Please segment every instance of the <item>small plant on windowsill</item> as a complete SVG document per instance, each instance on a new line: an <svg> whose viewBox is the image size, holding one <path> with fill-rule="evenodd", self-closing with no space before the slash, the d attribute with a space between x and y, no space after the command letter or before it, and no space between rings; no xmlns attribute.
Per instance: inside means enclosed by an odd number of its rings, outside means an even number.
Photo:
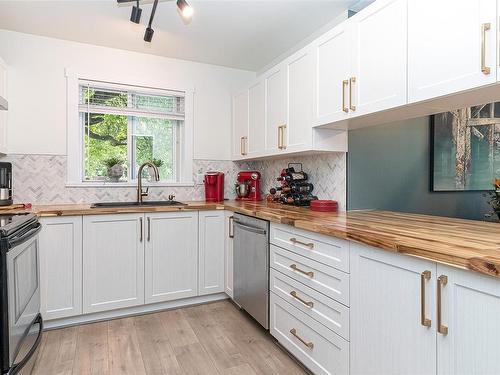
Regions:
<svg viewBox="0 0 500 375"><path fill-rule="evenodd" d="M111 157L107 159L104 162L107 168L107 173L109 180L115 182L119 182L124 173L124 160L118 157Z"/></svg>
<svg viewBox="0 0 500 375"><path fill-rule="evenodd" d="M149 161L159 169L165 163L160 159L159 159L154 158ZM154 172L151 167L148 167L149 176L148 178L151 182L152 178L153 180Z"/></svg>
<svg viewBox="0 0 500 375"><path fill-rule="evenodd" d="M488 202L492 208L492 212L489 213L484 216L488 217L492 217L496 214L497 215L499 220L500 220L500 179L495 179L494 184L494 190L487 193L488 201Z"/></svg>

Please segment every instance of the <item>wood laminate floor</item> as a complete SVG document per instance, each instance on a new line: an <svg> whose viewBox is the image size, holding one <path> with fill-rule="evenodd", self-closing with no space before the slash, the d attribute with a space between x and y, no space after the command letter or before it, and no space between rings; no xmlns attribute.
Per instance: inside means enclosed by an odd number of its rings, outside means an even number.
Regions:
<svg viewBox="0 0 500 375"><path fill-rule="evenodd" d="M87 374L164 374L243 375L266 374L308 374L283 351L263 329L241 312L229 300L215 303L84 325L49 331L45 333L34 370L32 375Z"/></svg>

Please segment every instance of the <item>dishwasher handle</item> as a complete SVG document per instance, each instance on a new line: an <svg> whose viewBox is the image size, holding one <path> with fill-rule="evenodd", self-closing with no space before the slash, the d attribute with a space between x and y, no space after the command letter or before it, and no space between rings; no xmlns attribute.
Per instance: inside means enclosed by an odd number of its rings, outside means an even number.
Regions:
<svg viewBox="0 0 500 375"><path fill-rule="evenodd" d="M233 220L234 225L238 226L239 227L244 230L245 230L259 234L264 235L268 232L264 229L259 228L243 224L237 220L235 217Z"/></svg>

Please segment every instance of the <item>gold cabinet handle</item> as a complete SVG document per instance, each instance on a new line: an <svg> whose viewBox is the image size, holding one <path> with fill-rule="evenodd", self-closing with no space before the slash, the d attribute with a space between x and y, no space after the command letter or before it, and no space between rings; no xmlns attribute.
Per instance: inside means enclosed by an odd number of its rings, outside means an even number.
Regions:
<svg viewBox="0 0 500 375"><path fill-rule="evenodd" d="M310 271L305 271L299 268L298 268L296 264L293 264L289 266L292 270L299 272L311 278L315 277L314 276L314 272Z"/></svg>
<svg viewBox="0 0 500 375"><path fill-rule="evenodd" d="M294 244L298 244L309 248L312 249L314 248L314 244L312 243L305 243L300 241L295 238L290 238L290 242L292 242Z"/></svg>
<svg viewBox="0 0 500 375"><path fill-rule="evenodd" d="M143 242L143 218L141 218L143 217L139 218L140 224L140 242Z"/></svg>
<svg viewBox="0 0 500 375"><path fill-rule="evenodd" d="M491 28L491 24L489 23L483 23L481 26L481 72L486 75L490 74L490 67L486 66L486 32L490 30Z"/></svg>
<svg viewBox="0 0 500 375"><path fill-rule="evenodd" d="M149 216L147 219L148 230L147 231L147 241L150 242L151 238L151 220Z"/></svg>
<svg viewBox="0 0 500 375"><path fill-rule="evenodd" d="M229 238L234 238L234 218L235 217L231 216L229 218L229 223L228 234Z"/></svg>
<svg viewBox="0 0 500 375"><path fill-rule="evenodd" d="M349 84L349 81L347 80L343 80L342 83L342 110L346 113L348 113L349 109L346 105L346 98L345 94L346 88Z"/></svg>
<svg viewBox="0 0 500 375"><path fill-rule="evenodd" d="M290 294L291 296L303 304L310 308L312 308L314 307L314 303L311 301L306 301L300 297L298 296L296 291L291 291Z"/></svg>
<svg viewBox="0 0 500 375"><path fill-rule="evenodd" d="M293 327L290 331L291 334L303 344L310 349L313 349L314 347L314 346L313 342L308 342L303 339L297 334L297 330L294 328Z"/></svg>
<svg viewBox="0 0 500 375"><path fill-rule="evenodd" d="M438 277L437 284L437 328L438 332L444 335L448 335L448 328L446 325L442 324L442 288L446 285L448 281L448 277L445 275L441 275Z"/></svg>
<svg viewBox="0 0 500 375"><path fill-rule="evenodd" d="M281 137L281 130L282 132L281 126L278 126L277 129L278 133L278 137L277 141L278 145L278 149L282 150Z"/></svg>
<svg viewBox="0 0 500 375"><path fill-rule="evenodd" d="M353 111L357 110L356 109L356 107L353 103L353 94L352 96L353 86L355 82L356 84L356 77L351 77L349 80L349 104L350 102L349 108Z"/></svg>
<svg viewBox="0 0 500 375"><path fill-rule="evenodd" d="M241 137L240 140L240 154L243 155L244 155L244 144L243 146L244 141L244 137Z"/></svg>
<svg viewBox="0 0 500 375"><path fill-rule="evenodd" d="M284 125L278 126L278 149L282 150L285 149L286 149L286 147L284 139L284 133L287 126L285 123Z"/></svg>
<svg viewBox="0 0 500 375"><path fill-rule="evenodd" d="M421 301L421 325L425 326L426 327L431 327L431 320L427 318L426 317L426 283L431 277L431 272L427 270L421 273L421 297L420 295Z"/></svg>

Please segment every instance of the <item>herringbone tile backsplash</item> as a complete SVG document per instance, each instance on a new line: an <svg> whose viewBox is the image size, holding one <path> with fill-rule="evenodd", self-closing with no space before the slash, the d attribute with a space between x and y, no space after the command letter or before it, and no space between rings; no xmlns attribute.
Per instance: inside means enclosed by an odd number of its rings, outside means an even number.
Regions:
<svg viewBox="0 0 500 375"><path fill-rule="evenodd" d="M18 154L1 158L0 160L13 163L13 180L14 202L30 202L36 204L61 203L85 203L109 201L132 201L136 199L136 192L135 187L66 187L66 156L58 155L46 155ZM270 160L249 162L240 162L205 160L194 160L193 167L193 180L196 173L201 173L211 170L221 171L225 173L225 197L229 199L235 199L234 184L238 170L258 170L262 173L263 183L263 193L267 194L270 188L275 185L276 179L282 168L286 167L289 162L302 162L305 170L310 176L310 180L315 186L314 193L321 199L334 199L338 201L341 209L345 210L346 188L346 154L336 153L295 157L285 157ZM177 200L204 200L204 185L196 185L191 187L150 187L150 199L156 200L167 199L169 194L174 194Z"/></svg>

